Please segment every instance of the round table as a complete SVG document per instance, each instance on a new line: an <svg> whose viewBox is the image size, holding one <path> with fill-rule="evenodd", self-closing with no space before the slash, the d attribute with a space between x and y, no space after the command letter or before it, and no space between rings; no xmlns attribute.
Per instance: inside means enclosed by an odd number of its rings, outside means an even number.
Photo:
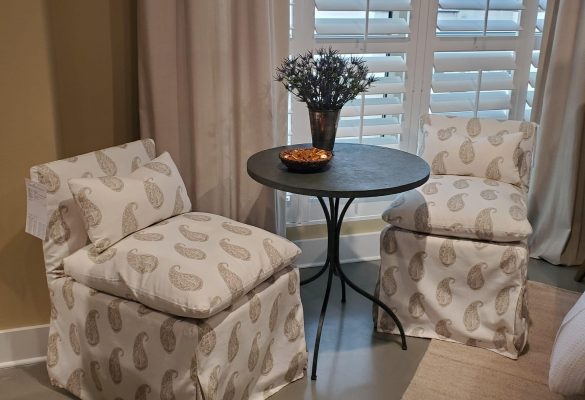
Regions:
<svg viewBox="0 0 585 400"><path fill-rule="evenodd" d="M398 150L375 146L359 144L346 144L336 143L334 150L334 156L328 165L321 172L307 173L290 172L280 161L278 155L283 150L293 147L310 147L310 144L278 147L258 152L249 158L247 164L247 171L250 177L262 184L272 188L302 195L316 196L323 210L328 230L328 239L327 258L324 264L316 274L302 281L301 285L312 282L328 270L328 279L315 341L311 379L315 381L321 333L330 295L333 275L338 275L342 285L342 302L346 301L345 284L386 311L395 322L400 332L403 350L407 348L403 327L401 323L389 307L348 279L342 268L339 258L339 241L342 222L348 208L355 198L380 196L394 194L410 190L423 184L428 180L430 172L428 164L418 156ZM349 199L340 211L341 197ZM324 199L328 199L328 207Z"/></svg>

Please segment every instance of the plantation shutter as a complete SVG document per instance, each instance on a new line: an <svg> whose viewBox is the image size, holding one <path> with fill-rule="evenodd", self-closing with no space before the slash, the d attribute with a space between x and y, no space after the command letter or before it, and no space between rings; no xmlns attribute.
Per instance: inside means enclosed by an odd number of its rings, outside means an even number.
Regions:
<svg viewBox="0 0 585 400"><path fill-rule="evenodd" d="M429 108L432 113L502 119L524 119L525 104L529 97L527 86L530 75L530 54L535 47L534 36L537 2L533 0L523 2L518 0L438 0L435 34L433 40L431 96Z"/></svg>
<svg viewBox="0 0 585 400"><path fill-rule="evenodd" d="M398 147L406 108L405 101L408 45L411 29L409 25L411 5L409 0L315 0L314 34L315 47L333 47L345 55L362 56L366 61L370 72L380 78L368 91L345 105L342 110L337 136L340 141L375 144Z"/></svg>
<svg viewBox="0 0 585 400"><path fill-rule="evenodd" d="M291 0L291 55L322 47L332 47L344 55L364 57L371 72L381 79L369 91L343 106L337 137L338 142L373 144L414 152L417 146L418 119L422 114L431 113L504 119L529 119L534 91L546 0ZM289 225L323 222L323 215L316 200L302 196L291 196L286 218ZM304 104L291 100L290 117L290 144L311 141L307 111ZM388 204L386 197L357 200L349 210L346 219L378 218Z"/></svg>

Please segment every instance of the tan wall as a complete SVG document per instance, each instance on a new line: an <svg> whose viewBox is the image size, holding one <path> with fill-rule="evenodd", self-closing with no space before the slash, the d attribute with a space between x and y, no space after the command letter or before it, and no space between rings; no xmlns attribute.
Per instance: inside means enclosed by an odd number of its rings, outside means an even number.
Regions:
<svg viewBox="0 0 585 400"><path fill-rule="evenodd" d="M58 149L60 157L67 157L135 140L138 133L136 15L136 0L47 0L55 84L55 102L58 115Z"/></svg>
<svg viewBox="0 0 585 400"><path fill-rule="evenodd" d="M47 319L48 301L40 241L24 233L23 226L25 211L25 202L23 178L28 175L28 170L35 162L56 158L55 122L47 34L48 29L44 10L40 1L26 1L12 0L3 2L0 8L0 97L0 218L0 329L26 325L45 323Z"/></svg>
<svg viewBox="0 0 585 400"><path fill-rule="evenodd" d="M32 0L3 0L0 6L0 179L0 322L0 329L47 323L49 304L40 241L24 233L25 202L24 179L32 165L138 139L136 49L136 0L66 0L54 1Z"/></svg>

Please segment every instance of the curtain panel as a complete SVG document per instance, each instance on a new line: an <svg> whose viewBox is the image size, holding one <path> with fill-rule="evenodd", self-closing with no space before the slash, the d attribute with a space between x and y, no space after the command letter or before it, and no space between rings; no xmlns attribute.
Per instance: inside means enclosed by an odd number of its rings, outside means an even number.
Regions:
<svg viewBox="0 0 585 400"><path fill-rule="evenodd" d="M554 264L573 265L583 264L585 260L585 139L585 46L585 2L569 0L548 0L545 26L545 35L541 52L536 94L533 110L532 119L540 124L537 148L529 201L529 217L534 229L530 242L531 256L542 258Z"/></svg>
<svg viewBox="0 0 585 400"><path fill-rule="evenodd" d="M286 143L287 127L287 93L273 78L273 70L288 53L289 2L274 0L260 0L240 1L233 0L199 1L173 0L165 1L147 0L138 2L139 84L139 109L141 136L155 139L159 151L169 151L182 174L195 210L218 214L273 231L279 230L277 214L283 213L273 191L258 184L249 178L246 171L246 161L254 152Z"/></svg>

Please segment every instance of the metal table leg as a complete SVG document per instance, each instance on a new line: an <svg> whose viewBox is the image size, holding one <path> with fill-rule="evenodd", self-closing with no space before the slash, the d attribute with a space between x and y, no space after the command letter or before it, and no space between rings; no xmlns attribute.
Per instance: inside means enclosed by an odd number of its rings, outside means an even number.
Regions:
<svg viewBox="0 0 585 400"><path fill-rule="evenodd" d="M396 324L400 332L403 350L407 349L406 339L402 325L397 317L389 307L362 289L350 280L346 276L341 267L339 256L339 244L342 222L348 208L354 199L350 197L339 214L339 198L328 198L329 204L329 209L322 197L317 197L320 203L324 213L327 225L328 237L327 258L325 263L321 269L314 275L302 281L301 285L307 284L317 279L329 268L326 290L321 310L319 322L314 346L311 379L316 381L316 375L321 334L331 290L333 275L338 275L342 285L342 303L346 302L346 295L345 284L360 294L376 304L389 314Z"/></svg>

